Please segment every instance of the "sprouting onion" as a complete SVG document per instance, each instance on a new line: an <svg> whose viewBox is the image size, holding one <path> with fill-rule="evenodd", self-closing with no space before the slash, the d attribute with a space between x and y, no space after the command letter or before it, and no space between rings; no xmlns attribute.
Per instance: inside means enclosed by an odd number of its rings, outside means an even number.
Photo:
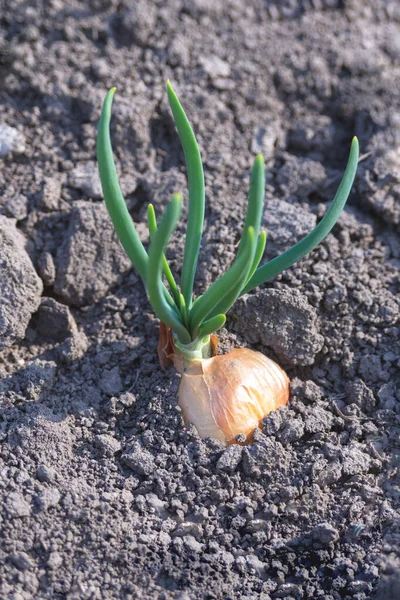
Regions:
<svg viewBox="0 0 400 600"><path fill-rule="evenodd" d="M187 228L180 285L176 282L165 255L165 250L178 222L182 206L182 194L174 194L158 224L153 205L148 205L148 226L151 241L147 252L139 238L120 189L113 157L110 135L110 123L112 102L116 89L112 88L106 96L98 128L97 155L101 182L106 205L120 242L143 280L151 306L161 322L159 355L162 366L173 362L182 376L179 393L179 399L185 421L194 423L202 437L210 436L231 443L240 432L249 437L261 420L269 411L287 403L289 396L289 378L277 364L260 353L247 349L236 349L225 355L216 355L217 340L213 334L224 325L227 313L237 298L272 278L298 261L316 247L327 235L335 224L348 198L356 173L359 153L358 140L354 136L345 173L332 203L322 220L310 233L283 254L260 266L266 243L266 234L261 228L264 201L265 179L264 161L261 154L255 157L251 173L247 212L236 259L230 267L200 296L194 297L193 290L204 219L205 187L201 156L193 130L173 88L168 80L167 85L168 99L185 155L189 192Z"/></svg>

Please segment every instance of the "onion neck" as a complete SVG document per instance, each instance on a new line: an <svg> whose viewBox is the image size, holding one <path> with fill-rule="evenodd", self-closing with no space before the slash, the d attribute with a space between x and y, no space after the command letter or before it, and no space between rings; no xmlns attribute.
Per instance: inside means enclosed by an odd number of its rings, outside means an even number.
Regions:
<svg viewBox="0 0 400 600"><path fill-rule="evenodd" d="M210 341L210 335L198 338L187 344L182 344L174 334L173 338L176 352L183 361L184 370L191 364L196 361L211 357L212 353Z"/></svg>

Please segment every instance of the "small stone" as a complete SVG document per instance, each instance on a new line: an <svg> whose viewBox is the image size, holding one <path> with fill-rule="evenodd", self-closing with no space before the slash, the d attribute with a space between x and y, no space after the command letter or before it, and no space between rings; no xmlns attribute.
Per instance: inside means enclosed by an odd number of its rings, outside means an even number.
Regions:
<svg viewBox="0 0 400 600"><path fill-rule="evenodd" d="M134 394L130 392L123 392L118 398L118 402L119 402L124 406L128 408L129 407L133 406L136 402L136 398Z"/></svg>
<svg viewBox="0 0 400 600"><path fill-rule="evenodd" d="M125 453L121 456L121 460L127 467L131 469L136 473L140 475L148 476L155 471L156 467L153 456L150 452L141 448L137 443L129 451Z"/></svg>
<svg viewBox="0 0 400 600"><path fill-rule="evenodd" d="M61 197L62 185L62 181L57 178L54 177L50 178L46 178L44 182L43 188L37 204L39 209L48 212L56 211L60 210L62 203Z"/></svg>
<svg viewBox="0 0 400 600"><path fill-rule="evenodd" d="M18 569L22 571L30 569L34 567L34 563L31 558L27 553L23 552L17 552L19 553L14 553L9 556L10 560Z"/></svg>
<svg viewBox="0 0 400 600"><path fill-rule="evenodd" d="M111 396L114 396L120 392L123 388L121 378L119 373L119 369L117 366L110 370L106 369L104 370L99 382L99 388L105 393Z"/></svg>
<svg viewBox="0 0 400 600"><path fill-rule="evenodd" d="M241 446L235 444L228 447L222 454L218 460L216 466L217 471L222 471L231 473L235 471L239 464L241 460L242 456L242 446Z"/></svg>
<svg viewBox="0 0 400 600"><path fill-rule="evenodd" d="M364 411L369 411L373 409L376 405L376 400L373 392L361 379L357 379L346 383L345 389L346 393L346 401L350 404L355 404Z"/></svg>
<svg viewBox="0 0 400 600"><path fill-rule="evenodd" d="M251 144L251 150L253 154L262 154L265 160L267 161L274 157L277 150L285 145L285 131L280 119L276 119L256 128L255 127ZM267 208L270 201L267 198ZM272 231L272 227L269 227L269 232Z"/></svg>
<svg viewBox="0 0 400 600"><path fill-rule="evenodd" d="M26 218L28 214L28 201L27 197L22 194L16 196L9 199L5 205L4 208L6 215L19 221L20 221Z"/></svg>
<svg viewBox="0 0 400 600"><path fill-rule="evenodd" d="M106 208L103 203L99 204L77 201L71 211L68 229L65 234L63 243L59 246L55 260L56 268L56 279L54 285L54 290L66 304L81 306L94 303L105 296L111 285L116 283L123 273L131 268L130 262L118 241Z"/></svg>
<svg viewBox="0 0 400 600"><path fill-rule="evenodd" d="M31 317L39 306L43 285L35 270L30 258L25 249L25 239L21 232L16 229L15 221L0 215L0 254L1 258L0 265L0 350L10 346L17 340L24 337Z"/></svg>
<svg viewBox="0 0 400 600"><path fill-rule="evenodd" d="M224 77L224 78L229 77L231 72L229 64L225 61L221 59L216 55L210 55L201 57L200 62L204 70L211 78L215 78Z"/></svg>
<svg viewBox="0 0 400 600"><path fill-rule="evenodd" d="M386 410L395 410L398 403L395 396L396 389L394 383L386 383L380 387L377 394L380 401L380 407Z"/></svg>
<svg viewBox="0 0 400 600"><path fill-rule="evenodd" d="M184 542L184 547L187 551L195 553L200 553L202 549L202 544L197 541L193 536L189 535L188 535L183 538Z"/></svg>
<svg viewBox="0 0 400 600"><path fill-rule="evenodd" d="M308 209L297 203L289 203L284 200L272 197L267 197L266 202L265 219L268 224L268 237L267 248L269 256L273 257L286 251L301 239L311 232L316 225L316 216L309 211Z"/></svg>
<svg viewBox="0 0 400 600"><path fill-rule="evenodd" d="M191 535L195 538L199 539L202 534L202 529L197 523L191 522L186 522L179 524L173 532L173 537L183 537Z"/></svg>
<svg viewBox="0 0 400 600"><path fill-rule="evenodd" d="M110 66L108 62L108 61L103 58L98 58L93 61L91 66L93 73L97 79L102 80L107 79L110 75Z"/></svg>
<svg viewBox="0 0 400 600"><path fill-rule="evenodd" d="M58 552L54 551L52 551L49 556L48 560L47 561L47 566L51 569L57 569L61 566L63 562L63 558L62 557Z"/></svg>
<svg viewBox="0 0 400 600"><path fill-rule="evenodd" d="M313 528L311 532L311 536L314 541L318 544L322 546L329 545L333 543L339 539L339 533L337 529L328 523L321 523Z"/></svg>
<svg viewBox="0 0 400 600"><path fill-rule="evenodd" d="M39 481L46 483L53 483L56 477L56 473L54 469L46 465L39 465L37 469L36 470L36 475Z"/></svg>
<svg viewBox="0 0 400 600"><path fill-rule="evenodd" d="M263 289L258 294L246 295L239 299L231 310L231 317L235 331L243 336L251 343L261 343L271 348L283 364L292 366L313 364L318 353L323 347L324 339L319 332L317 313L314 307L310 304L305 296L295 289Z"/></svg>
<svg viewBox="0 0 400 600"><path fill-rule="evenodd" d="M9 517L24 517L29 516L31 511L30 506L23 496L18 492L11 492L8 496L6 503L6 511Z"/></svg>
<svg viewBox="0 0 400 600"><path fill-rule="evenodd" d="M290 419L286 421L283 427L279 432L278 436L282 444L286 444L293 443L299 440L304 434L304 422L294 419Z"/></svg>
<svg viewBox="0 0 400 600"><path fill-rule="evenodd" d="M40 255L38 262L38 271L41 278L46 286L50 287L54 285L56 274L55 266L54 261L52 256L49 252L45 252Z"/></svg>
<svg viewBox="0 0 400 600"><path fill-rule="evenodd" d="M0 123L0 158L5 158L9 154L24 154L26 147L26 140L24 135L15 128L9 126L4 123Z"/></svg>
<svg viewBox="0 0 400 600"><path fill-rule="evenodd" d="M36 497L36 500L39 510L45 511L52 507L56 506L59 502L61 498L60 491L56 488L47 488Z"/></svg>
<svg viewBox="0 0 400 600"><path fill-rule="evenodd" d="M103 197L102 189L97 166L93 163L89 163L80 164L70 172L69 179L69 185L76 189L82 190L89 198L96 199L102 199Z"/></svg>
<svg viewBox="0 0 400 600"><path fill-rule="evenodd" d="M44 337L56 341L62 341L70 335L77 332L77 327L74 319L68 307L58 302L54 299L49 297L43 297L36 318L36 331Z"/></svg>
<svg viewBox="0 0 400 600"><path fill-rule="evenodd" d="M58 348L58 353L60 358L62 362L70 364L82 358L86 352L89 344L88 340L86 336L83 332L75 332L71 337L67 338L63 344Z"/></svg>
<svg viewBox="0 0 400 600"><path fill-rule="evenodd" d="M116 453L120 451L121 447L121 443L115 438L108 434L100 434L95 436L94 441L95 445L100 451L101 455L107 457L113 457Z"/></svg>

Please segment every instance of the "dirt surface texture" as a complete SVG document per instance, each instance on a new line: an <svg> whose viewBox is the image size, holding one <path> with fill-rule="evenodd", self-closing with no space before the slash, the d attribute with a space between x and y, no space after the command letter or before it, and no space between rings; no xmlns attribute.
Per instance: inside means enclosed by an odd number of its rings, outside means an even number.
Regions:
<svg viewBox="0 0 400 600"><path fill-rule="evenodd" d="M0 598L7 600L198 600L399 599L400 591L400 2L387 0L0 0ZM183 154L164 91L167 78L171 79L197 134L204 162L207 192L204 237L195 285L198 294L229 266L236 252L245 213L250 168L255 153L264 153L267 177L264 228L269 232L265 260L276 256L305 235L324 216L343 174L353 134L360 138L361 158L352 195L335 228L322 244L298 264L237 302L221 335L220 351L244 345L261 351L285 367L292 381L289 405L266 417L250 445L225 447L219 442L199 438L193 426L185 430L176 395L179 378L172 368L163 373L157 361L158 322L150 308L142 282L121 249L104 206L95 157L96 129L106 91L116 85L111 132L121 187L143 243L147 244L146 207L152 201L159 217L173 191L187 191ZM186 215L185 210L167 255L178 276L182 258Z"/></svg>

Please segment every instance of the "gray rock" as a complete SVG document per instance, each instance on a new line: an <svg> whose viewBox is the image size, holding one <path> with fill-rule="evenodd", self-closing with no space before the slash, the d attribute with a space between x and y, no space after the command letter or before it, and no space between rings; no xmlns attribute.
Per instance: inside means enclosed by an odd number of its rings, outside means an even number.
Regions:
<svg viewBox="0 0 400 600"><path fill-rule="evenodd" d="M7 202L4 207L5 215L20 221L26 218L28 214L28 200L26 196L22 194L19 194L14 197L10 198Z"/></svg>
<svg viewBox="0 0 400 600"><path fill-rule="evenodd" d="M118 241L112 224L104 204L92 204L81 201L76 203L71 215L69 226L65 236L65 241L59 248L56 259L56 277L54 289L66 303L81 306L95 302L105 295L112 284L116 283L120 275L127 271L130 267L130 262Z"/></svg>
<svg viewBox="0 0 400 600"><path fill-rule="evenodd" d="M38 309L43 286L24 247L25 240L23 236L15 227L15 222L4 216L0 216L0 349L11 346L17 340L23 338L32 315Z"/></svg>
<svg viewBox="0 0 400 600"><path fill-rule="evenodd" d="M280 187L283 194L287 196L293 196L300 197L309 196L311 193L320 191L326 180L326 172L324 168L319 162L306 158L300 158L286 153L285 157L286 161L284 165L280 170L277 176L277 182Z"/></svg>
<svg viewBox="0 0 400 600"><path fill-rule="evenodd" d="M36 325L36 331L44 337L56 341L62 341L70 335L77 332L77 325L68 307L56 301L54 298L42 298L37 315Z"/></svg>
<svg viewBox="0 0 400 600"><path fill-rule="evenodd" d="M104 370L100 380L99 385L100 389L105 393L111 396L115 395L122 391L123 387L121 379L119 372L119 368L117 366L112 369L108 370L108 369Z"/></svg>
<svg viewBox="0 0 400 600"><path fill-rule="evenodd" d="M317 354L323 347L323 337L319 335L316 310L308 302L307 298L297 290L281 289L265 289L256 294L243 296L233 307L231 314L235 331L243 336L251 343L261 343L267 347L271 348L280 360L287 365L309 365L313 363Z"/></svg>
<svg viewBox="0 0 400 600"><path fill-rule="evenodd" d="M9 154L24 154L26 147L26 140L24 135L15 128L11 127L4 123L0 123L0 158L4 158Z"/></svg>
<svg viewBox="0 0 400 600"><path fill-rule="evenodd" d="M29 504L24 498L22 494L18 492L12 492L7 496L6 507L6 511L9 517L26 517L30 515L31 509Z"/></svg>
<svg viewBox="0 0 400 600"><path fill-rule="evenodd" d="M63 561L63 559L59 552L53 551L52 551L49 556L48 560L47 561L47 566L51 569L57 569L62 565Z"/></svg>
<svg viewBox="0 0 400 600"><path fill-rule="evenodd" d="M36 497L36 502L40 511L45 511L52 507L56 506L59 502L61 498L61 494L57 488L47 488Z"/></svg>
<svg viewBox="0 0 400 600"><path fill-rule="evenodd" d="M139 444L135 444L128 452L124 453L121 457L122 462L136 473L140 475L149 475L154 472L156 466L154 462L154 458L152 454L146 450L140 447Z"/></svg>
<svg viewBox="0 0 400 600"><path fill-rule="evenodd" d="M40 255L38 262L38 270L39 274L43 281L45 285L49 287L54 285L56 274L55 266L53 256L49 252L45 252Z"/></svg>
<svg viewBox="0 0 400 600"><path fill-rule="evenodd" d="M58 349L58 354L62 362L69 364L71 364L76 361L83 357L86 352L88 348L89 343L87 337L83 332L78 331L64 341L64 342Z"/></svg>
<svg viewBox="0 0 400 600"><path fill-rule="evenodd" d="M60 210L62 205L61 194L62 186L62 182L59 178L54 177L50 178L46 178L37 204L40 209L46 212L50 212Z"/></svg>
<svg viewBox="0 0 400 600"><path fill-rule="evenodd" d="M36 471L36 475L39 481L46 483L51 483L55 480L56 476L56 472L53 468L43 464L37 467Z"/></svg>
<svg viewBox="0 0 400 600"><path fill-rule="evenodd" d="M107 457L111 457L115 455L121 448L121 443L117 439L112 436L108 434L100 434L95 436L94 441L95 444L99 450L102 456Z"/></svg>
<svg viewBox="0 0 400 600"><path fill-rule="evenodd" d="M311 532L311 536L315 542L319 546L324 546L329 545L333 543L339 539L339 532L335 527L328 523L321 523L313 528Z"/></svg>
<svg viewBox="0 0 400 600"><path fill-rule="evenodd" d="M375 398L372 390L360 379L355 379L354 381L350 381L346 383L345 392L346 390L346 401L350 404L355 404L364 411L370 411L375 407L377 402Z"/></svg>
<svg viewBox="0 0 400 600"><path fill-rule="evenodd" d="M234 472L238 466L241 460L242 456L242 446L234 444L228 447L222 454L218 460L215 468L219 471Z"/></svg>
<svg viewBox="0 0 400 600"><path fill-rule="evenodd" d="M102 189L97 166L95 163L90 162L86 163L83 163L74 168L69 175L69 185L74 188L81 190L89 197L93 199L102 199L103 197Z"/></svg>
<svg viewBox="0 0 400 600"><path fill-rule="evenodd" d="M278 436L280 440L283 444L287 444L295 442L299 440L303 436L304 432L304 426L303 422L295 419L289 419L284 425L280 431Z"/></svg>
<svg viewBox="0 0 400 600"><path fill-rule="evenodd" d="M24 394L26 400L37 401L43 399L45 395L53 386L57 368L55 362L37 359L26 366L15 374L3 379L0 383L0 391L10 390Z"/></svg>
<svg viewBox="0 0 400 600"><path fill-rule="evenodd" d="M331 118L325 115L320 115L315 114L311 115L303 115L301 119L290 129L288 135L290 147L298 151L308 153L314 151L331 151L334 144L334 140L335 128Z"/></svg>
<svg viewBox="0 0 400 600"><path fill-rule="evenodd" d="M252 153L257 154L261 153L266 161L267 161L274 157L277 150L285 145L285 131L279 118L267 122L261 126L257 126L254 131L251 143L251 149Z"/></svg>
<svg viewBox="0 0 400 600"><path fill-rule="evenodd" d="M198 540L201 536L202 532L202 528L196 523L192 522L185 522L178 525L173 532L173 537L179 537L192 536Z"/></svg>
<svg viewBox="0 0 400 600"><path fill-rule="evenodd" d="M212 78L225 77L229 77L231 72L230 65L225 60L220 59L217 55L213 54L208 56L204 56L200 58L200 63L206 73Z"/></svg>
<svg viewBox="0 0 400 600"><path fill-rule="evenodd" d="M154 5L144 0L136 0L131 5L129 9L124 11L119 19L118 26L114 29L117 36L118 43L129 46L135 43L142 45L149 45L149 38L154 31L156 26L157 16L157 11Z"/></svg>
<svg viewBox="0 0 400 600"><path fill-rule="evenodd" d="M23 570L28 570L34 567L34 563L28 554L24 552L17 552L19 553L14 553L10 555L10 561L20 570L25 571Z"/></svg>
<svg viewBox="0 0 400 600"><path fill-rule="evenodd" d="M267 226L268 233L267 238L267 252L268 256L276 256L287 250L304 237L316 226L316 216L307 209L296 203L291 204L283 200L271 197L266 199L265 222Z"/></svg>

